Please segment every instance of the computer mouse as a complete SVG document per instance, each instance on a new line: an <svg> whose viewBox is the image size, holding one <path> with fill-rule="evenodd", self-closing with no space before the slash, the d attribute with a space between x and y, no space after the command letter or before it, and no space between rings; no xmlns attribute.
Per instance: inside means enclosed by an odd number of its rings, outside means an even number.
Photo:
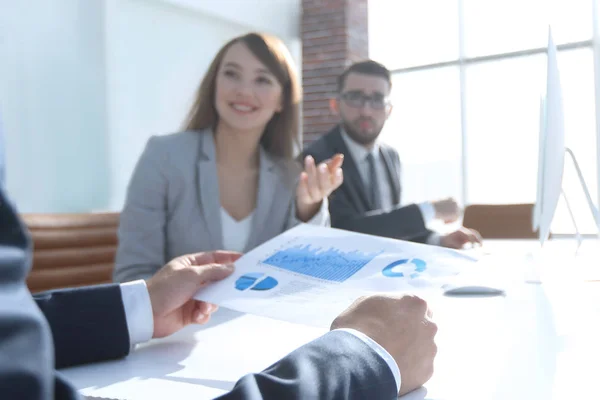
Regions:
<svg viewBox="0 0 600 400"><path fill-rule="evenodd" d="M505 290L498 287L494 287L474 284L468 284L464 285L448 285L444 286L444 294L448 296L490 296L498 296L505 295Z"/></svg>

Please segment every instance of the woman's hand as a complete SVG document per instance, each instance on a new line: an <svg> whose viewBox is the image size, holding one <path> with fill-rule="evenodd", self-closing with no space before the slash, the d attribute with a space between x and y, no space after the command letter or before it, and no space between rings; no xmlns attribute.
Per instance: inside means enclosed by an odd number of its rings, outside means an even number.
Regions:
<svg viewBox="0 0 600 400"><path fill-rule="evenodd" d="M301 174L296 194L296 200L297 218L303 222L307 222L316 215L319 210L324 199L342 184L343 180L343 173L341 167L344 157L342 154L336 154L334 157L321 163L317 167L312 156L307 156L304 161L305 168Z"/></svg>

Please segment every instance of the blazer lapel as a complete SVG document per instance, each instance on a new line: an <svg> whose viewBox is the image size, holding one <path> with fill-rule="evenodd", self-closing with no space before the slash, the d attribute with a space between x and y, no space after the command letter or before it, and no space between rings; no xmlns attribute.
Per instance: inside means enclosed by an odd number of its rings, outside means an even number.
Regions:
<svg viewBox="0 0 600 400"><path fill-rule="evenodd" d="M394 206L400 204L400 178L398 170L395 167L390 154L386 149L382 148L381 147L380 152L386 168L389 181L391 185L392 191L392 198Z"/></svg>
<svg viewBox="0 0 600 400"><path fill-rule="evenodd" d="M259 176L256 206L252 219L251 226L251 233L245 246L245 250L251 249L263 242L261 234L264 227L265 221L268 221L272 202L275 201L275 194L277 193L279 182L277 169L275 163L261 145L260 150L260 157Z"/></svg>
<svg viewBox="0 0 600 400"><path fill-rule="evenodd" d="M339 125L330 137L330 144L335 153L340 153L344 155L344 161L342 165L342 169L344 174L344 181L343 185L347 185L352 191L356 193L362 203L364 208L369 210L372 209L367 193L367 191L355 161L349 151L341 135Z"/></svg>
<svg viewBox="0 0 600 400"><path fill-rule="evenodd" d="M220 213L221 206L219 197L218 174L216 164L216 158L214 140L212 130L207 130L201 133L200 148L200 156L197 165L197 177L201 215L204 220L211 244L214 249L223 249L223 244L222 231Z"/></svg>

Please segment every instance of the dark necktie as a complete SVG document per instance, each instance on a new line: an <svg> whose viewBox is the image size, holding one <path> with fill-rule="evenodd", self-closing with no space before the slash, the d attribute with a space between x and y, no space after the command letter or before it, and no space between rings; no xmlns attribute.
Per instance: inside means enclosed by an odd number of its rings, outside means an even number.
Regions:
<svg viewBox="0 0 600 400"><path fill-rule="evenodd" d="M369 192L371 204L373 210L377 210L381 208L381 201L379 187L379 182L373 154L369 152L367 159L369 166L369 186L370 192Z"/></svg>

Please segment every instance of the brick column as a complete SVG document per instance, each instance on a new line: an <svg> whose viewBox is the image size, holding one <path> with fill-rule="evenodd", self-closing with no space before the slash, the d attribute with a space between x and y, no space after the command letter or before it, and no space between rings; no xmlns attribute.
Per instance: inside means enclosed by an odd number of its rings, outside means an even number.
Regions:
<svg viewBox="0 0 600 400"><path fill-rule="evenodd" d="M329 110L328 101L336 91L336 78L350 63L368 58L368 0L302 0L302 70L304 97L303 106L303 125L304 143L307 144L332 128L338 121L337 117L333 116Z"/></svg>

